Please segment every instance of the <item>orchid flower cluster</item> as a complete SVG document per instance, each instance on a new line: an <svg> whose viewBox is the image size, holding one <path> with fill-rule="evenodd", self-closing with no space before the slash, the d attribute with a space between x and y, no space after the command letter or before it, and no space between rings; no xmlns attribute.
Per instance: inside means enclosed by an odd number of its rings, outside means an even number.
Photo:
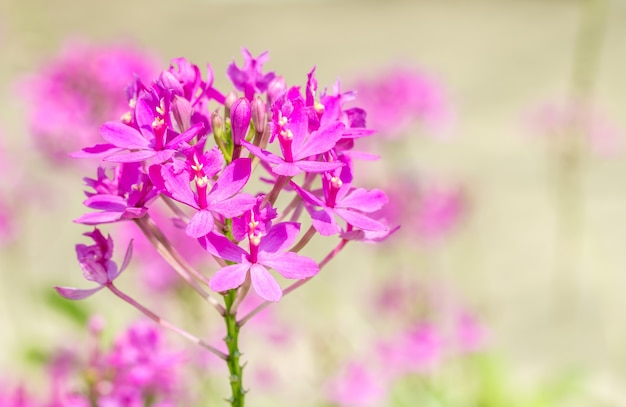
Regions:
<svg viewBox="0 0 626 407"><path fill-rule="evenodd" d="M203 79L200 68L182 58L174 59L170 67L149 84L138 77L127 87L128 111L118 120L104 123L99 130L105 142L85 148L72 156L102 158L106 165L99 167L95 178L84 178L88 189L84 203L91 211L79 217L76 222L97 227L86 234L94 243L76 245L77 256L85 277L97 285L88 289L55 287L61 295L70 299L84 299L105 287L164 327L175 331L224 359L229 367L233 406L243 406L245 393L238 344L239 329L260 310L311 279L352 240L380 241L397 229L378 217L388 198L382 190L360 188L356 183L352 158L355 139L373 134L365 125L366 111L357 107L345 107L357 96L352 92L340 92L338 83L330 90L319 91L314 67L308 74L304 92L297 86L288 87L283 77L272 72L264 73L263 66L268 60L267 51L256 58L243 49L244 64L240 67L234 61L226 71L235 89L226 94L215 88L211 65ZM113 237L104 236L97 225L133 221L177 273L225 319L227 354L168 322L118 288L113 281L129 266L132 254L132 240L120 267L113 259ZM190 244L199 245L219 267L209 278L197 271L175 248L151 215L152 205L158 199L163 200L171 210L173 224L184 230ZM337 245L321 262L299 253L317 234L338 239ZM238 306L251 288L265 301L242 318L237 315ZM271 271L296 282L283 289Z"/></svg>

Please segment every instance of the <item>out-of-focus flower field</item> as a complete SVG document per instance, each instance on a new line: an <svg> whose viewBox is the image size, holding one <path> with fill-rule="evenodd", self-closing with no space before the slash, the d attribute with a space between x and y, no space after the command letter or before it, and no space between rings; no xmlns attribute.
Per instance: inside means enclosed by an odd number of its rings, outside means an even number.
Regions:
<svg viewBox="0 0 626 407"><path fill-rule="evenodd" d="M330 133L327 118L333 102L351 140L343 139L341 160L367 194L361 201L338 195L334 210L351 218L338 241L349 242L327 265L323 259L338 243L316 235L295 260L302 269L272 272L284 289L295 279L308 277L304 254L324 266L314 278L291 293L255 283L237 311L244 316L266 300L281 298L245 323L239 336L248 406L474 406L479 407L626 406L626 118L626 3L616 0L265 1L153 1L3 0L0 4L0 394L0 407L35 406L187 406L228 405L229 369L216 355L158 326L105 288L79 302L63 299L53 287L97 288L112 282L158 314L226 353L224 321L184 283L130 220L98 226L104 235L91 234L93 225L111 214L112 203L84 203L86 189L99 195L113 187L105 173L95 174L100 158L69 158L68 154L113 138L129 126L99 128L111 120L134 126L132 116L140 89L125 89L137 76L147 85L180 56L200 67L205 87L193 106L177 95L171 111L183 134L205 126L245 135L260 127L258 104L247 104L254 94L267 94L268 118L282 143L286 141L282 119L297 110L290 105L272 117L269 106L284 101L285 83L306 93L307 121ZM168 198L157 202L150 213L189 264L219 287L240 287L223 276L213 279L219 267L211 256L225 251L226 244L194 239L205 226L186 209L171 222L169 184L180 171L171 164L166 171L148 174ZM291 183L277 202L288 207L286 194L299 195L311 213L318 197ZM314 218L311 228L323 235L334 235L336 225ZM143 217L142 205L117 210L113 215L127 219ZM282 177L274 160L259 166L277 177L256 184L270 186ZM156 165L169 161L168 144L158 154L141 146ZM210 113L226 104L233 108L225 126ZM119 269L94 270L85 264L112 259ZM121 275L124 253L132 239L133 259ZM169 73L193 76L178 59ZM334 174L324 191L347 182ZM58 290L67 297L87 296L85 291ZM115 240L113 256L108 252L107 233ZM235 218L220 212L214 219Z"/></svg>

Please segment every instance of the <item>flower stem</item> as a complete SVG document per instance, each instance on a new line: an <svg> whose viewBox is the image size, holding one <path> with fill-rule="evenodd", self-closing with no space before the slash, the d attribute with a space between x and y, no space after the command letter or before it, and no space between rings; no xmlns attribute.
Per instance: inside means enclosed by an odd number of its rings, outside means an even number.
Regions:
<svg viewBox="0 0 626 407"><path fill-rule="evenodd" d="M138 310L161 326L174 332L180 335L186 339L208 350L224 360L228 360L228 356L216 348L210 345L203 340L176 326L162 318L117 288L113 283L107 284L107 288L118 297Z"/></svg>
<svg viewBox="0 0 626 407"><path fill-rule="evenodd" d="M240 358L241 354L238 348L238 339L241 326L237 321L236 314L233 309L237 296L237 289L232 289L227 292L224 297L225 301L226 309L224 316L227 332L226 336L224 340L228 350L228 354L226 360L230 375L229 379L232 395L229 401L232 407L243 407L246 392L243 388L242 377L243 367L240 363Z"/></svg>

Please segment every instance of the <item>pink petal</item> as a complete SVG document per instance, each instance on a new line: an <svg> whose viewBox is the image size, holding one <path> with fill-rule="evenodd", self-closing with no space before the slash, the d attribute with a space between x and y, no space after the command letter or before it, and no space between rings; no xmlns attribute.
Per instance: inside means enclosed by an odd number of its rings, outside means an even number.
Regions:
<svg viewBox="0 0 626 407"><path fill-rule="evenodd" d="M333 170L343 166L344 165L341 161L332 162L328 162L307 160L296 161L295 165L300 169L305 172L314 173L324 172Z"/></svg>
<svg viewBox="0 0 626 407"><path fill-rule="evenodd" d="M364 214L358 212L346 209L336 208L334 210L335 214L343 219L348 223L356 227L364 230L375 231L383 231L388 229L388 226L380 222L375 220Z"/></svg>
<svg viewBox="0 0 626 407"><path fill-rule="evenodd" d="M94 213L89 213L85 214L74 220L73 222L88 225L96 225L100 224L116 222L121 219L122 213L120 212L98 212Z"/></svg>
<svg viewBox="0 0 626 407"><path fill-rule="evenodd" d="M227 218L232 218L241 215L245 212L250 209L254 206L256 202L256 198L254 196L247 194L240 194L224 201L210 204L210 208L211 210L220 214Z"/></svg>
<svg viewBox="0 0 626 407"><path fill-rule="evenodd" d="M266 268L258 264L252 264L251 269L251 278L252 286L257 294L266 301L278 302L282 296L282 290L272 275L268 272Z"/></svg>
<svg viewBox="0 0 626 407"><path fill-rule="evenodd" d="M199 238L208 234L213 229L214 221L213 215L207 210L201 210L196 212L190 220L186 228L186 233L187 235L195 238Z"/></svg>
<svg viewBox="0 0 626 407"><path fill-rule="evenodd" d="M102 289L104 286L101 285L97 287L92 289L81 289L69 287L64 287L56 286L54 287L58 294L67 299L74 300L79 300L84 299L92 295L96 292Z"/></svg>
<svg viewBox="0 0 626 407"><path fill-rule="evenodd" d="M211 189L207 197L209 203L222 201L233 196L242 190L249 180L251 172L251 160L247 158L241 158L234 161L225 168Z"/></svg>
<svg viewBox="0 0 626 407"><path fill-rule="evenodd" d="M140 162L157 155L157 152L152 150L140 150L135 152L120 154L111 155L104 158L104 161L110 162L123 163L129 163Z"/></svg>
<svg viewBox="0 0 626 407"><path fill-rule="evenodd" d="M263 161L272 164L278 164L286 162L282 158L268 151L262 149L244 140L241 140L241 144L247 148L252 154L256 156Z"/></svg>
<svg viewBox="0 0 626 407"><path fill-rule="evenodd" d="M312 156L324 153L332 149L341 137L345 125L340 122L335 122L312 133L302 146L297 146L295 138L292 148L295 162L296 161Z"/></svg>
<svg viewBox="0 0 626 407"><path fill-rule="evenodd" d="M300 224L295 222L282 222L271 227L267 234L261 238L261 241L259 245L259 252L263 252L270 255L284 252L294 243L300 230Z"/></svg>
<svg viewBox="0 0 626 407"><path fill-rule="evenodd" d="M249 263L245 264L236 264L224 267L216 272L211 278L209 282L209 287L216 292L224 292L241 286L245 280L248 271L250 267Z"/></svg>
<svg viewBox="0 0 626 407"><path fill-rule="evenodd" d="M369 190L369 191L362 188L355 188L344 198L338 198L339 202L336 205L345 208L353 208L368 213L376 211L382 208L388 201L386 194L381 190L377 189Z"/></svg>
<svg viewBox="0 0 626 407"><path fill-rule="evenodd" d="M238 246L222 235L220 235L213 233L211 233L198 240L202 247L208 252L225 260L239 263L244 262L248 254L245 250Z"/></svg>
<svg viewBox="0 0 626 407"><path fill-rule="evenodd" d="M336 234L340 232L341 228L337 225L335 220L333 211L329 209L322 209L311 214L312 224L315 229L323 236L331 236Z"/></svg>
<svg viewBox="0 0 626 407"><path fill-rule="evenodd" d="M314 260L305 256L301 256L292 252L286 252L283 255L267 259L266 257L259 253L259 263L260 263L275 270L287 279L304 279L316 275L319 271L319 266Z"/></svg>
<svg viewBox="0 0 626 407"><path fill-rule="evenodd" d="M143 149L149 147L149 141L145 138L135 129L125 124L118 122L108 122L100 127L100 133L105 140L117 147L132 149Z"/></svg>
<svg viewBox="0 0 626 407"><path fill-rule="evenodd" d="M94 195L83 201L83 205L84 205L92 209L103 210L114 212L122 212L127 206L126 200L122 197L117 195Z"/></svg>

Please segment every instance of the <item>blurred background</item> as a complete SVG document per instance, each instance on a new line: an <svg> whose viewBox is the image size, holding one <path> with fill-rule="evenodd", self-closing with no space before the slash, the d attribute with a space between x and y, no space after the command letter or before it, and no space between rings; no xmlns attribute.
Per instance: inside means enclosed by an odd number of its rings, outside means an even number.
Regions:
<svg viewBox="0 0 626 407"><path fill-rule="evenodd" d="M321 89L340 79L343 91L374 81L391 81L394 67L404 67L430 79L442 93L442 112L432 123L418 113L393 135L362 143L364 149L382 156L364 178L369 187L395 187L400 176L418 180L419 185L461 191L451 226L433 240L416 236L413 222L403 222L393 247L376 248L358 243L351 245L312 282L275 306L282 319L293 325L297 339L287 351L250 344L248 361L265 360L270 371L298 377L287 389L273 390L249 405L329 405L320 394L322 375L340 362L328 362L320 369L318 359L367 353L369 338L380 329L366 309L378 287L401 278L429 287L431 308L452 296L481 323L481 363L434 373L431 383L445 396L412 399L413 383L400 384L395 396L377 405L413 405L410 400L421 400L425 405L509 405L625 406L626 398L626 333L624 252L626 247L626 164L621 137L626 124L626 48L626 3L619 1L583 0L295 1L83 1L3 0L0 4L0 129L3 156L1 194L15 233L0 249L0 376L16 382L38 376L38 355L85 335L54 303L52 285L84 286L73 248L87 229L71 222L83 213L83 177L95 173L78 165L58 165L35 147L28 121L30 99L23 97L25 81L62 52L69 40L97 44L129 44L167 67L169 59L184 56L202 68L210 62L217 87L229 89L225 69L234 60L240 65L242 46L255 55L267 50L271 57L264 69L283 75L288 83L304 86L307 74L314 65ZM111 336L139 315L104 292L79 304L81 311L103 315ZM484 376L482 390L468 390L463 403L455 404L455 391ZM401 97L384 102L402 108ZM321 243L318 258L331 246Z"/></svg>

